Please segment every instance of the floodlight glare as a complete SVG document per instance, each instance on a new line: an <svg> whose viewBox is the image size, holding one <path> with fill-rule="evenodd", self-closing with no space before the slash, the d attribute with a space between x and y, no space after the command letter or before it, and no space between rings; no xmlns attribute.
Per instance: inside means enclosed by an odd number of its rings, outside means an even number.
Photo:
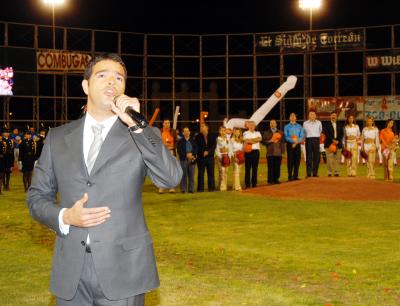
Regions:
<svg viewBox="0 0 400 306"><path fill-rule="evenodd" d="M302 9L316 9L320 8L322 0L299 0L299 7Z"/></svg>
<svg viewBox="0 0 400 306"><path fill-rule="evenodd" d="M65 0L43 0L43 1L45 4L56 5L64 4Z"/></svg>

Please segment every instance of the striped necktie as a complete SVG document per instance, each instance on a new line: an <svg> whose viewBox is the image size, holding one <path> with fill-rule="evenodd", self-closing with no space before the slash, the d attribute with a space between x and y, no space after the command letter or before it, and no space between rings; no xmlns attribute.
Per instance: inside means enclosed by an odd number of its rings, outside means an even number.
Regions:
<svg viewBox="0 0 400 306"><path fill-rule="evenodd" d="M87 169L89 174L90 174L93 167L101 147L103 140L101 136L104 126L100 124L96 124L91 126L91 129L93 133L94 137L93 141L90 147L87 158Z"/></svg>

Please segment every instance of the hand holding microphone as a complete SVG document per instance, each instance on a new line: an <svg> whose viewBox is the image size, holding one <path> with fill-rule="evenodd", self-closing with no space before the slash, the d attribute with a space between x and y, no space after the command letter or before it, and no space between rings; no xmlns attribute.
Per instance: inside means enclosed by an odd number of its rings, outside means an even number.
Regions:
<svg viewBox="0 0 400 306"><path fill-rule="evenodd" d="M129 127L145 128L147 126L147 122L143 115L139 114L140 108L140 103L138 99L123 95L114 96L113 103L111 103L111 108L114 113L118 115L121 120Z"/></svg>

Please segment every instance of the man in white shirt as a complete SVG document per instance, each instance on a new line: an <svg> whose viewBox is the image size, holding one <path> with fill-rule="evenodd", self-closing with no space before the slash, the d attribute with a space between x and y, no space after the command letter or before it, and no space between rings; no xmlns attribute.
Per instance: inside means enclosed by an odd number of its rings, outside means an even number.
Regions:
<svg viewBox="0 0 400 306"><path fill-rule="evenodd" d="M140 107L138 100L124 95L127 73L125 66L120 57L114 54L103 54L92 59L86 68L82 87L87 97L87 114L80 119L53 129L49 132L39 160L36 166L33 181L28 193L27 201L31 216L57 233L51 278L51 292L57 296L57 306L103 305L108 306L144 306L144 293L159 285L151 239L144 218L141 196L145 175L149 176L158 188L172 188L179 183L182 173L179 164L163 144L159 134L149 126L139 113ZM57 205L57 193L59 193L59 205ZM129 107L131 115L126 112Z"/></svg>
<svg viewBox="0 0 400 306"><path fill-rule="evenodd" d="M253 121L249 121L247 126L249 130L244 132L243 136L245 156L245 187L248 188L253 187L253 188L257 186L257 173L259 160L260 148L260 143L262 139L262 136L260 132L255 130L256 125ZM251 180L249 179L251 175Z"/></svg>
<svg viewBox="0 0 400 306"><path fill-rule="evenodd" d="M320 121L316 119L316 113L314 110L310 110L308 116L309 120L308 120L303 123L303 127L305 134L306 156L306 160L307 178L312 176L314 177L318 177L318 171L320 159L320 138L322 131L322 125Z"/></svg>

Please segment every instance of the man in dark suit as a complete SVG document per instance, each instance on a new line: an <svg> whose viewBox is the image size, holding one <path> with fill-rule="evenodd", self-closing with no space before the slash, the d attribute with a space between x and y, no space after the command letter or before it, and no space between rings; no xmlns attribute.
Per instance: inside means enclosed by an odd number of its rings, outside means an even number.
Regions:
<svg viewBox="0 0 400 306"><path fill-rule="evenodd" d="M189 192L194 194L194 177L195 167L197 155L197 145L191 135L190 129L187 126L182 129L183 134L182 138L178 140L177 146L177 150L179 159L183 174L182 179L180 184L181 192L184 193Z"/></svg>
<svg viewBox="0 0 400 306"><path fill-rule="evenodd" d="M160 188L171 188L179 183L182 173L179 164L163 144L160 137L152 127L148 126L139 113L129 115L124 111L129 107L138 113L140 109L139 100L124 95L127 74L125 66L120 57L114 54L103 54L92 59L86 68L82 85L84 91L87 96L87 113L80 119L53 129L49 132L39 160L35 168L35 173L28 195L27 201L32 217L56 232L55 248L51 278L51 290L57 297L57 306L107 305L111 306L128 305L144 305L144 293L158 286L159 282L153 251L152 240L145 222L141 196L143 184L146 174ZM59 193L59 205L57 205L57 193Z"/></svg>
<svg viewBox="0 0 400 306"><path fill-rule="evenodd" d="M196 134L195 140L197 145L198 155L197 159L198 173L198 179L197 192L204 192L204 178L205 170L207 171L208 191L215 191L214 165L214 156L216 145L216 135L209 134L209 128L206 124L202 124L200 128L200 133Z"/></svg>
<svg viewBox="0 0 400 306"><path fill-rule="evenodd" d="M330 177L333 175L338 177L340 173L339 166L341 156L343 133L343 124L337 121L337 115L334 111L330 115L330 121L323 122L323 132L326 136L324 146L326 152L327 160L328 176Z"/></svg>
<svg viewBox="0 0 400 306"><path fill-rule="evenodd" d="M282 131L277 128L277 122L273 118L270 122L270 128L263 133L263 138L262 142L266 147L266 154L268 171L267 184L280 184L280 171L282 156L284 152L284 135Z"/></svg>

